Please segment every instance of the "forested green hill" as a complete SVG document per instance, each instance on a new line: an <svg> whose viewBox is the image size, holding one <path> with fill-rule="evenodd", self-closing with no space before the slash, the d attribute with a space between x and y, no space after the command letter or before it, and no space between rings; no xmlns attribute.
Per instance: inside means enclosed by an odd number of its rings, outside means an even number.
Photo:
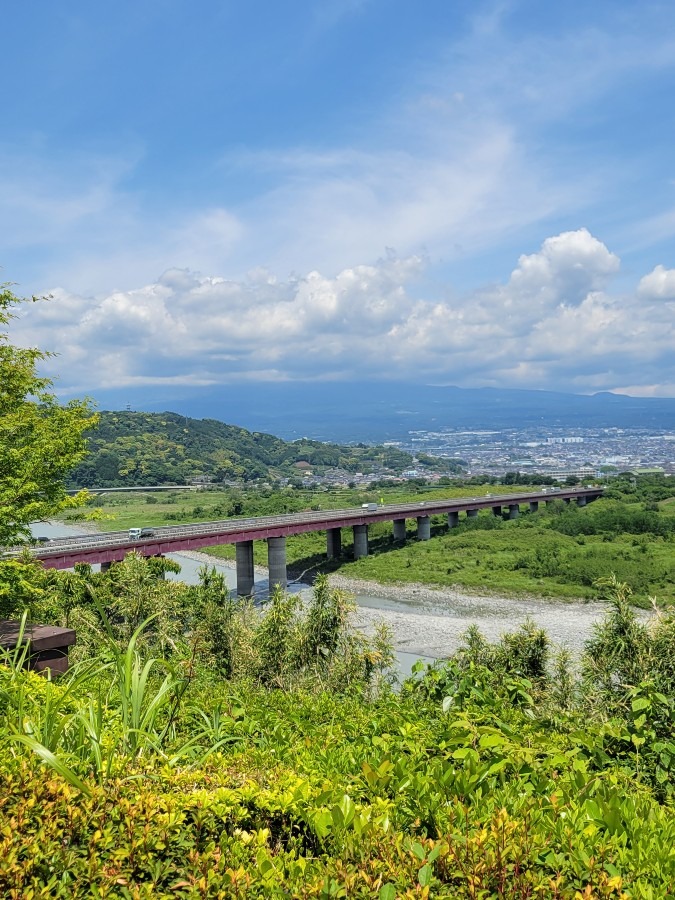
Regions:
<svg viewBox="0 0 675 900"><path fill-rule="evenodd" d="M73 486L84 487L149 485L169 483L185 483L198 476L205 476L215 481L238 479L246 481L303 474L295 463L307 463L313 472L321 472L328 468L341 468L348 472L381 473L383 469L398 473L412 464L412 457L394 447L342 446L306 440L289 443L269 434L253 432L212 419L194 419L171 413L117 412L101 412L99 426L88 435L90 454L73 472L70 481Z"/></svg>

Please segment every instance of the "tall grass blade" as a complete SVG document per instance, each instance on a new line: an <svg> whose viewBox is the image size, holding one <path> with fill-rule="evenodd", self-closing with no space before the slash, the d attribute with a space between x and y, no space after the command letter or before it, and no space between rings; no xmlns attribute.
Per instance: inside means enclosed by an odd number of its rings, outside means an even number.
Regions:
<svg viewBox="0 0 675 900"><path fill-rule="evenodd" d="M26 735L13 735L9 739L24 744L45 762L49 766L62 777L71 785L88 797L93 796L90 788L60 759L46 747L34 739Z"/></svg>

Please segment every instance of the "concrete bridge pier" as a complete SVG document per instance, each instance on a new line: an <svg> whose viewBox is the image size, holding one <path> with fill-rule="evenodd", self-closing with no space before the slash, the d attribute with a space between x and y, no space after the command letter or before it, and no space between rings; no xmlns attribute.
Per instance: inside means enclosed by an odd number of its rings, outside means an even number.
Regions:
<svg viewBox="0 0 675 900"><path fill-rule="evenodd" d="M341 554L341 528L339 527L327 529L327 559L339 559Z"/></svg>
<svg viewBox="0 0 675 900"><path fill-rule="evenodd" d="M498 517L502 517L503 513L503 511L501 505L499 506L493 506L492 509L493 516Z"/></svg>
<svg viewBox="0 0 675 900"><path fill-rule="evenodd" d="M587 498L585 497L578 497L577 500L577 504L579 507L583 507L587 505Z"/></svg>
<svg viewBox="0 0 675 900"><path fill-rule="evenodd" d="M508 518L512 520L512 519L516 519L519 515L519 504L509 504L509 509Z"/></svg>
<svg viewBox="0 0 675 900"><path fill-rule="evenodd" d="M236 588L238 596L249 596L253 594L254 590L254 571L253 540L237 542L235 546L236 558Z"/></svg>
<svg viewBox="0 0 675 900"><path fill-rule="evenodd" d="M286 537L271 537L267 539L268 545L268 555L269 583L270 591L273 591L275 587L279 587L284 591L287 586L286 547Z"/></svg>
<svg viewBox="0 0 675 900"><path fill-rule="evenodd" d="M394 519L393 522L393 537L395 541L405 542L406 538L406 519Z"/></svg>
<svg viewBox="0 0 675 900"><path fill-rule="evenodd" d="M368 555L368 526L365 524L353 525L354 558L354 559L358 559Z"/></svg>
<svg viewBox="0 0 675 900"><path fill-rule="evenodd" d="M459 513L456 511L452 511L448 513L448 527L451 528L457 527L459 524Z"/></svg>
<svg viewBox="0 0 675 900"><path fill-rule="evenodd" d="M472 518L478 516L478 510L476 509L468 509L466 513L467 518Z"/></svg>
<svg viewBox="0 0 675 900"><path fill-rule="evenodd" d="M430 517L426 515L417 517L417 539L421 541L429 540L431 536L430 531Z"/></svg>
<svg viewBox="0 0 675 900"><path fill-rule="evenodd" d="M529 508L530 512L537 512L538 510L538 505L539 507L538 501L531 501L529 504Z"/></svg>

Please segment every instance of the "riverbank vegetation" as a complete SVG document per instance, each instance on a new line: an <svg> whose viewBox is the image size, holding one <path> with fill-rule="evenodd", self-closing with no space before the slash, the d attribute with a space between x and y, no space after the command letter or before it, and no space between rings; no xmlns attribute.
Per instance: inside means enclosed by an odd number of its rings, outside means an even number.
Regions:
<svg viewBox="0 0 675 900"><path fill-rule="evenodd" d="M596 598L598 594L595 584L598 578L615 574L630 585L635 602L647 606L651 596L659 596L664 603L675 599L675 519L670 506L657 510L645 510L643 505L603 499L583 509L558 503L534 513L523 513L517 521L508 521L485 514L462 522L458 528L450 531L439 521L429 542L415 542L413 529L406 544L389 551L386 537L373 540L371 556L345 564L344 573L387 583L417 581L428 584L450 585L547 596Z"/></svg>
<svg viewBox="0 0 675 900"><path fill-rule="evenodd" d="M414 520L408 520L408 541L395 545L389 522L370 526L370 556L353 561L351 530L343 529L342 559L337 563L325 560L325 536L317 532L288 538L287 551L293 577L333 571L338 564L342 574L385 584L412 583L545 596L592 599L599 595L593 582L612 573L631 587L634 602L649 607L651 595L667 603L675 599L675 509L671 480L662 476L628 476L609 480L604 497L584 508L555 502L533 513L523 510L516 521L494 516L489 510L472 519L462 519L458 527L449 531L444 517L432 517L432 538L426 542L416 542ZM380 486L367 490L245 490L106 495L93 498L85 515L99 517L98 526L107 530L244 516L267 515L311 509L355 507L364 502L399 502L482 495L514 491L513 485L444 484L433 487L416 482L412 485ZM234 547L225 545L208 551L217 558L234 559ZM257 564L266 565L266 548L262 541L253 545ZM526 491L528 486L518 485L517 490Z"/></svg>
<svg viewBox="0 0 675 900"><path fill-rule="evenodd" d="M356 638L356 664L345 678L344 642L355 640L339 598L328 592L303 612L279 594L254 628L257 660L228 671L215 647L195 653L192 635L165 637L161 610L175 589L149 570L149 563L133 558L100 577L81 568L82 604L102 635L67 676L54 683L21 670L15 657L0 666L0 770L4 787L0 801L0 892L4 897L247 898L291 897L436 898L658 898L670 896L675 877L675 818L672 805L675 623L663 615L647 628L634 619L626 586L611 580L599 586L609 609L577 667L551 646L546 635L530 624L492 646L473 629L454 658L421 671L393 692L378 665L382 654ZM150 616L128 636L141 609L113 591L115 569L119 586L129 580ZM239 647L239 623L227 613L217 629L226 645ZM51 597L55 613L66 594L66 575ZM196 592L219 591L206 574Z"/></svg>

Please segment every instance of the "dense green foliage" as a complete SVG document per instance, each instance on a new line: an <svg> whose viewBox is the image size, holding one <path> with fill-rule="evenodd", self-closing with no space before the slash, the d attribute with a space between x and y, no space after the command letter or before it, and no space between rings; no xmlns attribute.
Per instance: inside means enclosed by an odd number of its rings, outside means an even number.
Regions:
<svg viewBox="0 0 675 900"><path fill-rule="evenodd" d="M229 677L251 678L265 684L278 683L288 686L319 678L341 686L387 668L391 658L386 639L368 641L348 627L352 606L341 591L330 589L325 575L316 580L311 600L303 603L298 596L275 592L263 612L248 598L232 598L223 576L204 566L197 586L164 579L165 571L181 571L179 566L167 558L144 558L132 553L105 572L95 572L84 563L72 571L53 570L27 560L21 563L24 580L30 583L30 591L16 595L12 605L7 602L2 615L18 620L26 612L31 620L76 629L78 640L71 657L84 661L96 655L102 642L125 648L132 642L172 665L186 661Z"/></svg>
<svg viewBox="0 0 675 900"><path fill-rule="evenodd" d="M35 348L19 348L11 345L7 329L14 315L13 308L24 302L13 294L8 285L0 285L0 546L10 545L28 537L30 522L53 515L66 508L78 505L81 499L67 496L64 481L68 471L87 453L83 432L94 425L95 421L86 402L74 401L62 406L51 392L51 381L38 375L37 366L49 355Z"/></svg>
<svg viewBox="0 0 675 900"><path fill-rule="evenodd" d="M675 680L668 662L675 648L675 624L668 616L642 627L633 616L626 587L611 581L602 585L609 610L577 668L551 647L545 634L530 625L490 646L475 630L454 658L421 671L396 694L365 672L346 683L229 674L189 656L180 667L181 650L163 643L152 619L125 643L113 622L105 645L56 684L21 671L16 659L0 670L0 778L0 894L9 898L39 897L212 898L250 897L477 898L664 898L675 884L674 744L672 740ZM303 620L331 658L332 611L320 603ZM267 635L271 658L292 617L272 608ZM158 596L174 589L155 579ZM81 569L78 577L91 583L91 574Z"/></svg>
<svg viewBox="0 0 675 900"><path fill-rule="evenodd" d="M72 473L71 483L79 487L123 486L167 484L185 484L200 476L216 481L252 481L302 475L303 470L295 465L304 464L315 473L330 468L352 472L388 471L399 473L412 464L412 457L394 447L370 447L362 444L346 447L304 439L289 443L271 435L254 432L210 419L193 419L174 413L101 412L98 426L88 433L90 454ZM425 465L458 471L458 464L429 458Z"/></svg>

